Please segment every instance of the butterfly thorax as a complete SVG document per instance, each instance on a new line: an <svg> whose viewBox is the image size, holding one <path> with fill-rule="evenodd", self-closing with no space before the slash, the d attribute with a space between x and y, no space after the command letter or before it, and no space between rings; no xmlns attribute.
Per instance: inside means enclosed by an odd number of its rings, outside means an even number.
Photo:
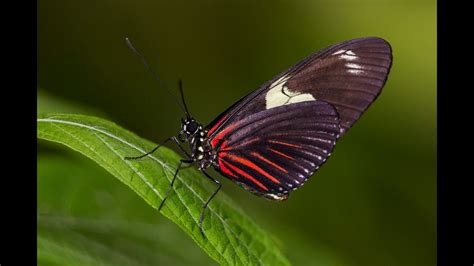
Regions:
<svg viewBox="0 0 474 266"><path fill-rule="evenodd" d="M213 150L208 137L207 136L207 130L204 130L202 125L193 119L186 119L182 124L182 132L186 134L186 138L192 153L191 155L192 159L196 162L200 170L205 169L211 166L215 160L217 155L215 151Z"/></svg>

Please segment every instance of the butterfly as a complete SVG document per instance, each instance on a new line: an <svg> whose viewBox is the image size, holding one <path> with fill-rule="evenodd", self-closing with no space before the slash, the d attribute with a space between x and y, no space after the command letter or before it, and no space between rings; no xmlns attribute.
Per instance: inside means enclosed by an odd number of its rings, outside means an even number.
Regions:
<svg viewBox="0 0 474 266"><path fill-rule="evenodd" d="M202 224L207 206L222 187L221 183L205 171L211 167L221 174L255 195L278 201L287 199L291 192L301 187L326 161L331 154L338 139L345 135L348 131L379 95L387 79L392 63L392 50L390 44L382 38L368 37L346 41L329 47L312 54L239 100L218 116L208 125L204 126L191 116L186 105L181 81L179 85L183 109L186 115L181 121L181 130L178 135L169 138L148 153L135 157L126 157L126 159L140 159L154 152L162 145L172 140L186 156L179 164L166 194L160 205L160 211L169 196L178 173L184 164L195 164L199 170L218 187L203 205L199 222L199 226L203 235ZM188 144L189 153L182 144ZM138 54L129 41L129 46Z"/></svg>

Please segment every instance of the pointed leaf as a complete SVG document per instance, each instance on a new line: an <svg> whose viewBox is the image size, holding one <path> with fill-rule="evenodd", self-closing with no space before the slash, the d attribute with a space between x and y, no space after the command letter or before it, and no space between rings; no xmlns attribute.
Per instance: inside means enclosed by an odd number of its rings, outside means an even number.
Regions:
<svg viewBox="0 0 474 266"><path fill-rule="evenodd" d="M198 225L201 209L204 203L216 188L194 168L189 168L180 172L171 194L161 212L165 216L174 222L192 238L211 258L224 265L289 265L288 261L282 254L274 238L258 226L223 193L219 193L210 204L205 216L203 227L207 237L201 235ZM140 155L152 149L156 145L135 135L111 122L90 116L62 114L41 114L38 119L38 138L61 143L79 152L92 159L133 190L155 209L157 209L169 185L180 157L173 151L163 147L153 154L139 161L129 161L122 159L126 156L135 156Z"/></svg>

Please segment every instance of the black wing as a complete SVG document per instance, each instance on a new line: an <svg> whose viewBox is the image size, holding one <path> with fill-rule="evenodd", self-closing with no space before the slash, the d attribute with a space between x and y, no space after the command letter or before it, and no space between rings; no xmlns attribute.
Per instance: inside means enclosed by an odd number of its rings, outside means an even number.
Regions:
<svg viewBox="0 0 474 266"><path fill-rule="evenodd" d="M271 80L246 96L229 108L206 127L209 131L208 136L211 137L231 124L257 112L280 106L304 101L319 100L327 102L333 105L339 113L341 136L354 124L380 93L389 72L392 60L391 47L384 39L373 37L347 41L330 47L311 55L289 69Z"/></svg>
<svg viewBox="0 0 474 266"><path fill-rule="evenodd" d="M282 200L287 198L290 191L299 188L326 160L330 155L340 132L338 114L333 106L323 101L308 101L294 104L280 106L252 114L227 126L225 130L219 131L211 141L217 152L217 159L214 165L217 171L255 194L261 195L273 200Z"/></svg>
<svg viewBox="0 0 474 266"><path fill-rule="evenodd" d="M337 139L347 131L378 96L387 78L392 60L390 44L379 38L363 38L349 41L329 47L310 56L288 70L277 76L230 107L206 127L213 149L217 151L217 159L214 163L215 168L227 177L255 193L276 200L286 199L290 190L297 189L324 163L332 150Z"/></svg>

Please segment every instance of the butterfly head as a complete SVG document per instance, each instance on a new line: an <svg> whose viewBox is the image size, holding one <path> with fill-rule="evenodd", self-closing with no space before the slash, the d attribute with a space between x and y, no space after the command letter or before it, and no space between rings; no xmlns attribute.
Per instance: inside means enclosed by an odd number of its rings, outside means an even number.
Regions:
<svg viewBox="0 0 474 266"><path fill-rule="evenodd" d="M181 133L182 137L185 137L185 139L188 139L198 132L200 125L194 118L189 117L185 119L180 120L182 121L181 126Z"/></svg>

